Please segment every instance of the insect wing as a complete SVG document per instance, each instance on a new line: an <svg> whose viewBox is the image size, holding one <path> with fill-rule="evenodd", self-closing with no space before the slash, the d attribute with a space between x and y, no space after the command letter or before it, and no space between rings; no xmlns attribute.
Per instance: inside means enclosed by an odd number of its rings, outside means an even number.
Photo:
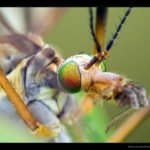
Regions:
<svg viewBox="0 0 150 150"><path fill-rule="evenodd" d="M3 35L9 34L20 33L26 34L27 32L31 32L35 33L39 35L46 35L50 33L55 26L55 25L60 19L66 11L66 8L51 8L49 7L45 8L39 7L41 8L31 8L33 7L23 8L20 7L16 8L12 8L2 7L4 8L0 8L0 34ZM20 21L15 21L15 20L19 20Z"/></svg>
<svg viewBox="0 0 150 150"><path fill-rule="evenodd" d="M36 53L41 50L41 49L44 45L44 43L41 39L41 38L33 34L24 35L22 34L14 34L6 36L1 36L0 39L0 63L2 68L5 73L7 73L11 72L22 59Z"/></svg>

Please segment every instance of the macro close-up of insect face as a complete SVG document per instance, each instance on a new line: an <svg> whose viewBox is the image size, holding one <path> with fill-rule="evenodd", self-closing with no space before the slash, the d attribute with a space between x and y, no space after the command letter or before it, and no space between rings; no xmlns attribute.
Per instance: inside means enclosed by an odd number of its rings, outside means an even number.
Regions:
<svg viewBox="0 0 150 150"><path fill-rule="evenodd" d="M83 8L4 8L0 9L0 34L0 67L0 115L4 124L0 125L0 128L6 128L8 133L4 132L0 129L0 142L56 142L60 143L67 142L123 142L130 136L133 131L139 134L143 133L143 141L146 141L145 130L137 131L137 126L143 122L150 112L148 96L149 87L147 81L149 74L142 66L146 60L144 52L138 53L144 43L148 45L147 38L142 43L142 39L134 38L142 35L142 31L137 33L134 26L138 26L136 21L138 17L136 14L143 11L143 15L147 15L146 11L150 12L149 8L145 10L141 8L126 8L90 7ZM16 24L11 21L13 14L18 14L21 23ZM114 18L113 14L118 13L120 9L124 10L118 22ZM17 133L15 138L10 136L13 132ZM132 141L139 141L133 135ZM115 30L108 26L116 25ZM80 13L81 17L74 17ZM126 39L125 34L130 34ZM109 35L110 30L114 31ZM116 43L121 46L116 47ZM148 49L146 45L143 49ZM135 71L139 72L134 75ZM11 126L12 130L8 127ZM59 49L56 45L59 45Z"/></svg>
<svg viewBox="0 0 150 150"><path fill-rule="evenodd" d="M101 37L102 38L98 40L94 32L93 23L93 16L91 8L90 11L90 23L91 31L94 41L96 45L95 55L92 57L87 56L89 55L82 54L73 56L70 58L65 60L65 61L59 69L58 73L58 77L60 82L64 89L68 90L67 91L72 93L79 92L80 89L82 89L88 93L94 93L101 96L103 98L107 100L111 99L114 97L122 106L128 104L132 106L130 107L137 109L141 106L144 106L148 104L148 102L144 88L141 87L136 84L128 82L124 77L116 74L107 72L103 73L102 72L106 70L102 68L105 65L101 65L103 60L104 60L108 57L109 53L109 52L115 41L122 27L125 22L131 11L130 7L126 12L117 28L116 32L114 33L112 38L106 47L106 50L102 52L101 49L101 39L103 40L102 36L104 36L105 20L107 11L106 8L97 8L97 36Z"/></svg>

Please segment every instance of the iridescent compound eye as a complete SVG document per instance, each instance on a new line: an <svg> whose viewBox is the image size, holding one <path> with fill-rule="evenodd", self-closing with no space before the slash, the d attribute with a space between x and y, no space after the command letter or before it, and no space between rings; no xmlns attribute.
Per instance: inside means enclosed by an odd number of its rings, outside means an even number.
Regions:
<svg viewBox="0 0 150 150"><path fill-rule="evenodd" d="M64 63L60 68L58 72L58 78L61 85L65 90L71 93L75 93L79 91L81 88L81 77L79 69L77 63L73 61L69 61L71 62Z"/></svg>

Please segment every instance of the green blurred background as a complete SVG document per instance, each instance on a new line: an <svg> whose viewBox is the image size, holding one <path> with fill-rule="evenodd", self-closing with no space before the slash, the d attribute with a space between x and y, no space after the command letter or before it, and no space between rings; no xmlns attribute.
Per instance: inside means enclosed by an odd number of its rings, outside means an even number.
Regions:
<svg viewBox="0 0 150 150"><path fill-rule="evenodd" d="M111 72L115 72L124 75L139 84L145 87L149 96L150 90L150 85L149 81L150 73L150 57L150 20L149 22L150 14L150 8L144 8L133 8L132 12L125 24L115 44L111 50L111 54L109 58L106 62L107 67L107 71ZM82 51L88 52L92 52L93 43L89 28L89 22L88 9L85 7L75 8L69 8L62 18L59 21L51 33L44 39L47 43L51 44L58 49L58 52L65 58L69 56L77 54ZM117 127L111 131L106 135L104 131L107 124L111 119L121 112L121 110L118 106L104 102L104 106L99 105L95 107L95 108L91 114L85 117L84 122L88 124L90 130L85 128L83 129L86 133L90 142L105 142L106 139L113 134ZM18 124L12 125L9 120L5 118L0 121L0 142L36 142L45 141L42 139L36 138L31 135L27 132L23 130L25 126L21 127ZM150 117L148 117L128 136L125 142L150 142L150 132L149 127L150 121ZM119 25L119 16L123 15L126 8L122 8L110 7L108 14L107 26L106 35L106 43L111 37L111 33L115 31L115 25ZM75 96L78 97L78 95Z"/></svg>

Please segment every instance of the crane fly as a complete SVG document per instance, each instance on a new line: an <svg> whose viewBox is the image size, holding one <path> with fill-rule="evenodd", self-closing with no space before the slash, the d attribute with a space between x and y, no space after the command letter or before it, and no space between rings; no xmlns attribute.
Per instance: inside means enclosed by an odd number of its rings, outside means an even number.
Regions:
<svg viewBox="0 0 150 150"><path fill-rule="evenodd" d="M110 100L114 99L120 106L128 106L129 110L135 109L135 110L148 104L145 89L139 85L126 79L124 76L106 71L106 67L104 62L110 54L110 51L124 24L130 13L132 8L128 8L121 20L121 21L111 39L106 45L104 40L106 27L107 8L103 7L96 7L96 32L94 31L93 18L93 13L92 8L89 8L90 28L91 33L94 42L93 55L81 54L75 55L68 58L64 59L58 54L56 49L45 44L41 38L35 34L18 34L11 28L7 26L13 34L11 35L0 37L0 45L2 58L0 62L2 68L0 71L0 83L2 88L0 90L1 95L0 96L2 102L6 96L6 93L10 101L14 106L16 110L29 129L35 134L48 136L53 139L71 141L69 137L67 136L66 131L60 120L74 114L79 114L82 116L92 110L94 104L93 102L98 99ZM72 95L81 91L83 91L87 94L78 107ZM127 116L128 110L110 122L107 128L107 131L116 123L120 120L121 116ZM7 74L7 79L4 74L3 71ZM3 21L3 25L7 23Z"/></svg>
<svg viewBox="0 0 150 150"><path fill-rule="evenodd" d="M71 93L75 93L81 91L81 90L86 91L87 95L84 100L84 105L81 105L81 111L85 113L88 111L90 106L92 109L92 101L102 98L105 100L110 100L114 99L120 106L124 106L128 105L130 109L123 113L113 120L111 121L106 130L106 132L116 123L123 117L127 116L133 109L136 110L143 106L148 105L148 101L146 95L145 89L139 85L126 79L125 77L115 73L107 72L105 67L104 60L106 60L110 53L110 50L114 44L115 41L118 36L120 31L131 12L132 8L129 7L122 18L119 25L117 26L116 31L113 35L110 41L105 46L104 41L105 30L107 14L107 8L101 7L96 8L96 34L94 30L93 19L93 13L92 8L89 8L90 20L90 28L92 37L95 44L93 52L94 52L94 56L90 56L86 54L81 54L70 57L63 62L59 68L58 73L58 79L62 88Z"/></svg>

